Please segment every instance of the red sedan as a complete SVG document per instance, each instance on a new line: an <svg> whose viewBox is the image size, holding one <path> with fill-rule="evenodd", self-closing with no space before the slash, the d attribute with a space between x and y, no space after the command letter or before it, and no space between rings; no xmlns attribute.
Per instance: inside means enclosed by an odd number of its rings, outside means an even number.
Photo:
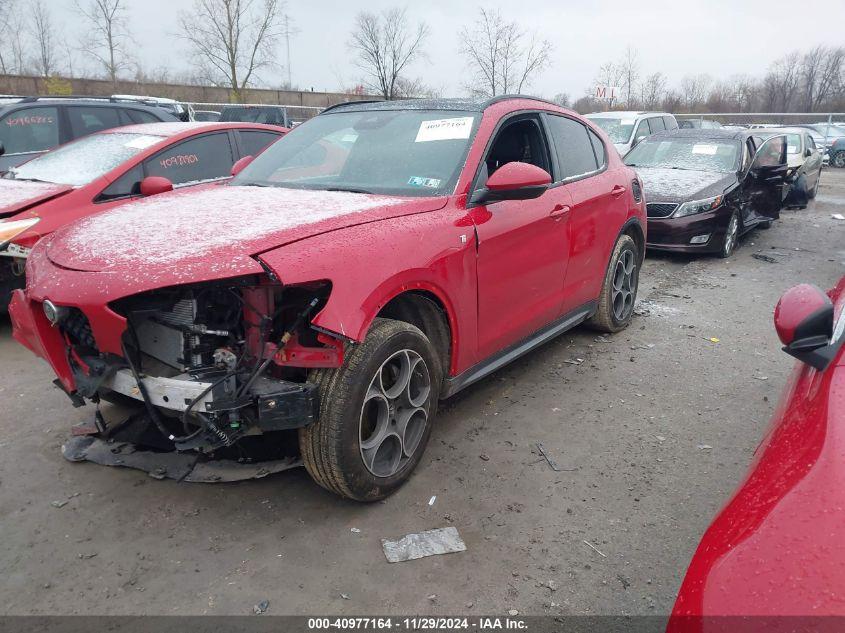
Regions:
<svg viewBox="0 0 845 633"><path fill-rule="evenodd" d="M786 352L799 359L768 430L744 481L704 535L684 579L667 630L672 633L688 633L710 631L841 631L845 607L845 345L845 277L827 294L812 285L797 286L783 295L775 311L775 326Z"/></svg>
<svg viewBox="0 0 845 633"><path fill-rule="evenodd" d="M174 123L141 124L106 130L77 140L55 149L11 170L0 182L0 309L6 308L12 288L23 287L25 259L35 242L69 222L110 209L131 199L177 188L229 178L234 163L243 157L257 154L286 132L286 128L254 124Z"/></svg>
<svg viewBox="0 0 845 633"><path fill-rule="evenodd" d="M337 106L298 126L243 169L229 184L188 193L176 192L132 203L69 226L35 247L27 265L28 287L15 293L11 308L15 337L51 364L74 404L119 394L139 406L134 436L196 457L167 469L168 477L189 478L197 464L211 456L264 457L289 442L299 449L293 463L303 463L317 483L342 496L363 501L380 500L398 488L418 465L432 430L437 403L584 320L607 332L621 331L631 320L645 246L645 205L636 174L624 164L602 131L574 113L538 99L502 97L487 101L455 100L355 103ZM113 455L90 437L71 448L71 459L111 460ZM89 433L105 438L128 432L125 425L114 431L97 418Z"/></svg>

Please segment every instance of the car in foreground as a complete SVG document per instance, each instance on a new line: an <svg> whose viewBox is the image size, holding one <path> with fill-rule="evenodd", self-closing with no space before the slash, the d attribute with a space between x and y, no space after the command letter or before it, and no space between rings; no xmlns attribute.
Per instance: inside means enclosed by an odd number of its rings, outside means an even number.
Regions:
<svg viewBox="0 0 845 633"><path fill-rule="evenodd" d="M788 194L784 201L784 206L791 208L805 208L810 200L816 197L818 190L823 164L823 155L817 148L809 129L796 127L781 127L755 131L755 138L764 139L776 135L785 135L787 143L787 164L793 171L790 175L790 186Z"/></svg>
<svg viewBox="0 0 845 633"><path fill-rule="evenodd" d="M228 178L235 163L242 158L257 154L284 134L287 129L253 124L154 123L129 126L102 131L61 146L11 170L0 182L0 311L5 311L13 289L23 287L25 261L35 243L67 223L107 210L136 198L154 195L169 190Z"/></svg>
<svg viewBox="0 0 845 633"><path fill-rule="evenodd" d="M757 226L767 226L778 217L782 207L788 173L786 135L772 135L764 140L757 130L686 129L659 133L645 140L625 156L624 163L635 168L642 179L648 212L648 249L692 253L713 253L727 258L732 254L741 235Z"/></svg>
<svg viewBox="0 0 845 633"><path fill-rule="evenodd" d="M114 102L104 99L25 97L0 106L0 175L11 167L19 165L46 151L75 139L106 129L135 124L178 121L178 119L160 107L143 105L135 102Z"/></svg>
<svg viewBox="0 0 845 633"><path fill-rule="evenodd" d="M629 111L610 111L587 114L587 118L600 127L607 133L620 155L624 157L631 148L652 134L666 130L674 130L680 128L673 114L659 112Z"/></svg>
<svg viewBox="0 0 845 633"><path fill-rule="evenodd" d="M845 613L845 548L842 537L845 527L845 425L845 276L828 294L806 283L786 291L775 308L774 323L784 351L798 359L767 430L742 483L709 526L692 557L669 620L667 633L689 633L705 631L837 631Z"/></svg>
<svg viewBox="0 0 845 633"><path fill-rule="evenodd" d="M544 342L583 322L610 333L627 327L632 316L645 244L645 208L637 175L623 164L603 133L577 114L544 101L520 96L487 100L420 100L336 105L301 125L252 161L230 183L193 192L174 192L125 205L67 227L36 245L27 263L28 289L16 291L10 310L16 339L49 362L74 404L119 396L136 404L134 422L114 428L96 418L82 444L66 445L71 459L114 460L102 438L121 438L188 455L188 466L166 470L166 475L189 480L198 465L217 458L268 459L262 474L303 462L315 482L342 496L362 501L380 500L398 488L419 463L431 432L438 403Z"/></svg>

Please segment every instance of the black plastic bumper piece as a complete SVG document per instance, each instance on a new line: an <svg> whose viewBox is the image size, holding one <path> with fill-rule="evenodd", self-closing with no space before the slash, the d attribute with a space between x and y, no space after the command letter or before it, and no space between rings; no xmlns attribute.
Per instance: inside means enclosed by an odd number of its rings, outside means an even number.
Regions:
<svg viewBox="0 0 845 633"><path fill-rule="evenodd" d="M316 421L319 410L319 396L317 386L311 383L298 383L271 381L257 383L251 390L255 394L258 416L258 425L262 430L269 431L287 430L301 428L309 425Z"/></svg>

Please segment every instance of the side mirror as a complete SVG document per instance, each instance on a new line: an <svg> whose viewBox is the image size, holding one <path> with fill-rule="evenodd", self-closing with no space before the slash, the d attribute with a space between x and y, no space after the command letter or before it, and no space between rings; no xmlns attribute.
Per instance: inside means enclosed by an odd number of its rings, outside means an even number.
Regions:
<svg viewBox="0 0 845 633"><path fill-rule="evenodd" d="M173 183L167 178L159 176L149 176L140 181L140 193L144 196L153 196L173 190Z"/></svg>
<svg viewBox="0 0 845 633"><path fill-rule="evenodd" d="M792 288L782 295L775 309L774 322L779 338L784 345L782 350L803 362L821 371L825 369L835 355L838 345L832 345L834 306L827 294L814 285L802 284Z"/></svg>
<svg viewBox="0 0 845 633"><path fill-rule="evenodd" d="M234 163L231 169L231 175L234 177L239 173L248 165L254 160L254 156L248 155L241 158Z"/></svg>
<svg viewBox="0 0 845 633"><path fill-rule="evenodd" d="M813 152L811 149L807 148L804 153L805 157L811 157L813 153Z"/></svg>
<svg viewBox="0 0 845 633"><path fill-rule="evenodd" d="M522 162L510 162L497 169L488 179L485 188L476 192L473 196L471 202L482 204L506 200L525 200L538 198L546 191L551 183L551 177L549 173L534 165Z"/></svg>

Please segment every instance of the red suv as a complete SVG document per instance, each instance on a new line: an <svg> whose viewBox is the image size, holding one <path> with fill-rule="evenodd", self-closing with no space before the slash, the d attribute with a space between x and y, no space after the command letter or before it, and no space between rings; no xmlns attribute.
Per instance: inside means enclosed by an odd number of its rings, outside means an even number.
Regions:
<svg viewBox="0 0 845 633"><path fill-rule="evenodd" d="M188 192L166 193L87 218L38 243L27 262L27 291L17 291L11 307L15 338L51 364L61 386L77 405L102 398L128 400L143 406L134 418L113 428L98 415L76 457L134 426L133 441L200 455L190 463L227 456L265 458L298 435L298 453L315 481L337 494L363 501L380 500L400 486L419 462L431 431L437 403L584 320L609 333L626 327L631 319L645 243L645 208L637 175L623 164L604 133L580 116L539 99L501 96L488 101L448 100L343 104L327 110L267 149L226 185Z"/></svg>

